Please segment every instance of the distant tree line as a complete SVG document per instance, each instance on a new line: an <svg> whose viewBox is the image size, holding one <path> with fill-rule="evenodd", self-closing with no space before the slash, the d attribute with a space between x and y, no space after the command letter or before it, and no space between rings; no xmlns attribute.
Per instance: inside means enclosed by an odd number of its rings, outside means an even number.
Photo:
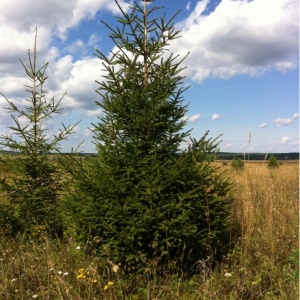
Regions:
<svg viewBox="0 0 300 300"><path fill-rule="evenodd" d="M269 160L272 155L278 160L299 160L299 152L293 152L289 153L268 153L266 158L266 153L251 153L249 156L249 160ZM217 159L226 160L231 160L235 158L245 159L244 158L244 154L242 153L220 152L219 151L217 158ZM94 157L98 155L96 153L88 152L82 152L75 154L78 156L89 156ZM0 150L0 154L18 155L20 153L18 152L8 150ZM61 155L68 154L62 152L59 154ZM246 160L248 160L248 156L247 154Z"/></svg>
<svg viewBox="0 0 300 300"><path fill-rule="evenodd" d="M266 156L266 153L250 153L249 158L249 160L269 160L272 155L278 160L299 160L299 152L294 152L290 153L268 153ZM235 158L237 158L244 159L244 155L245 154L241 153L240 153L218 152L218 159L227 160L231 160ZM248 160L248 153L245 157L246 160Z"/></svg>

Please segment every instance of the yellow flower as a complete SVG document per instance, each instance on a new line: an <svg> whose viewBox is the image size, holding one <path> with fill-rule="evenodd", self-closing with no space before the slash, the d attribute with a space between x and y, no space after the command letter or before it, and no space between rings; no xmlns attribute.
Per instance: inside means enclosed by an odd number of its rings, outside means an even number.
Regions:
<svg viewBox="0 0 300 300"><path fill-rule="evenodd" d="M107 283L108 284L104 286L104 290L107 290L109 287L114 285L114 282L111 282L111 281Z"/></svg>
<svg viewBox="0 0 300 300"><path fill-rule="evenodd" d="M85 272L85 269L84 268L80 268L78 271L77 279L82 279L86 278L86 277L89 273L90 272Z"/></svg>

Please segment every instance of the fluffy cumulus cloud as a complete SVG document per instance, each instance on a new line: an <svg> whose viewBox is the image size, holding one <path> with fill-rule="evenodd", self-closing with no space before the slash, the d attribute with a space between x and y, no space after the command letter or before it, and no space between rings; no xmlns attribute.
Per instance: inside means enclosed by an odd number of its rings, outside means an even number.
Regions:
<svg viewBox="0 0 300 300"><path fill-rule="evenodd" d="M118 8L114 1L108 0L69 1L49 0L14 0L10 1L0 1L1 16L0 21L0 81L1 91L8 99L13 100L15 104L24 104L24 99L27 95L24 91L24 85L28 84L24 71L18 59L28 63L28 49L33 50L35 32L37 27L37 42L38 66L49 61L48 73L52 74L47 81L48 98L56 95L58 99L67 91L64 101L64 107L90 109L97 97L95 91L97 87L94 81L101 77L101 61L91 57L85 57L80 60L75 60L74 55L78 53L85 54L86 46L96 46L102 40L97 34L91 35L86 45L82 40L78 39L61 49L56 48L53 43L55 39L67 41L69 29L74 29L84 21L94 19L98 11L109 11L114 14L118 13ZM0 126L6 126L9 122L10 116L0 109ZM126 11L130 3L130 0L119 0L120 5ZM0 96L0 107L6 106L4 98Z"/></svg>
<svg viewBox="0 0 300 300"><path fill-rule="evenodd" d="M11 1L0 1L1 21L1 31L5 29L10 29L11 31L21 33L21 32L29 34L35 26L44 28L63 39L66 39L68 34L68 30L75 27L83 20L94 19L98 11L103 10L110 11L115 14L118 12L118 8L114 1L108 0L90 0L86 1L76 0L71 1L51 0L45 0L41 1L37 0L13 0ZM119 3L125 11L129 5L129 1L120 0ZM27 46L28 41L25 40Z"/></svg>
<svg viewBox="0 0 300 300"><path fill-rule="evenodd" d="M207 13L206 9L211 1L207 0L199 1L195 8L185 20L176 25L181 31L182 38L172 44L171 50L176 53L190 53L185 62L187 67L186 71L188 76L199 82L208 77L228 78L240 74L247 74L251 76L256 76L274 68L282 72L298 67L298 33L299 7L298 0L222 0L213 12Z"/></svg>
<svg viewBox="0 0 300 300"><path fill-rule="evenodd" d="M67 93L64 99L64 106L70 108L76 108L93 109L98 96L95 92L98 86L95 80L102 77L102 65L100 60L96 58L91 58L83 60L79 60L74 63L71 56L66 56L61 58L54 67L51 78L49 78L49 82L51 90L50 97L53 90L55 94L60 95L64 94L67 90Z"/></svg>
<svg viewBox="0 0 300 300"><path fill-rule="evenodd" d="M214 121L219 119L222 117L218 114L214 114L211 116L211 120Z"/></svg>
<svg viewBox="0 0 300 300"><path fill-rule="evenodd" d="M299 115L300 114L296 113L290 118L277 118L272 122L274 123L276 127L280 127L292 124L293 123L297 120L299 119Z"/></svg>

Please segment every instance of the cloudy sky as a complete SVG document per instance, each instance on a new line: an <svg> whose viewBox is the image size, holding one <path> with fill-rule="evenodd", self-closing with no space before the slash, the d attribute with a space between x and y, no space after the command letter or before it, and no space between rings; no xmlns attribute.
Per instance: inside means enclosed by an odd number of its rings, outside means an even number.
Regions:
<svg viewBox="0 0 300 300"><path fill-rule="evenodd" d="M221 151L232 152L290 152L299 151L299 73L298 66L299 40L299 13L298 0L190 0L157 0L149 5L165 6L163 10L171 17L178 9L182 10L175 20L175 27L181 30L181 38L169 46L171 52L182 55L191 52L184 63L186 83L192 87L185 92L185 100L190 106L186 116L188 129L193 128L192 137L200 137L209 129L211 138L222 134ZM109 30L102 24L101 19L113 27L117 25L115 17L119 13L115 2L111 0L9 0L0 0L0 90L8 99L21 106L25 104L26 94L23 85L28 83L23 69L18 59L26 60L28 49L33 49L35 28L38 27L38 59L40 63L49 62L49 77L47 85L48 97L55 96L57 100L66 92L62 105L64 109L62 114L54 117L47 125L49 136L58 132L59 124L63 122L66 126L81 121L76 128L76 133L61 145L63 151L67 151L83 142L81 150L85 152L94 152L95 148L92 142L92 135L90 129L102 112L94 101L101 101L100 96L94 91L98 88L95 80L101 81L103 73L100 60L94 56L95 48L107 54L115 47L108 37ZM9 114L3 107L7 106L2 96L0 102L0 134L10 133L7 127L13 123ZM121 7L126 11L131 0L119 0Z"/></svg>

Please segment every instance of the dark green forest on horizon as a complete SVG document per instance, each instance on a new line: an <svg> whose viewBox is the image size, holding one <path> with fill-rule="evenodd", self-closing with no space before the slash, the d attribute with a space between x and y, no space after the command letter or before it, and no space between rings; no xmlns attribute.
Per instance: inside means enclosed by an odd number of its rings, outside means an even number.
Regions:
<svg viewBox="0 0 300 300"><path fill-rule="evenodd" d="M219 152L217 158L217 159L222 160L231 160L235 158L238 158L252 161L257 160L268 160L272 155L276 157L277 160L299 160L299 152L274 153L247 153L225 152ZM4 150L0 150L0 154L9 155L18 155L19 153L17 152ZM81 152L82 153L78 153L75 155L84 156L94 156L97 154L93 153L89 153ZM66 153L61 153L61 155L68 154Z"/></svg>

